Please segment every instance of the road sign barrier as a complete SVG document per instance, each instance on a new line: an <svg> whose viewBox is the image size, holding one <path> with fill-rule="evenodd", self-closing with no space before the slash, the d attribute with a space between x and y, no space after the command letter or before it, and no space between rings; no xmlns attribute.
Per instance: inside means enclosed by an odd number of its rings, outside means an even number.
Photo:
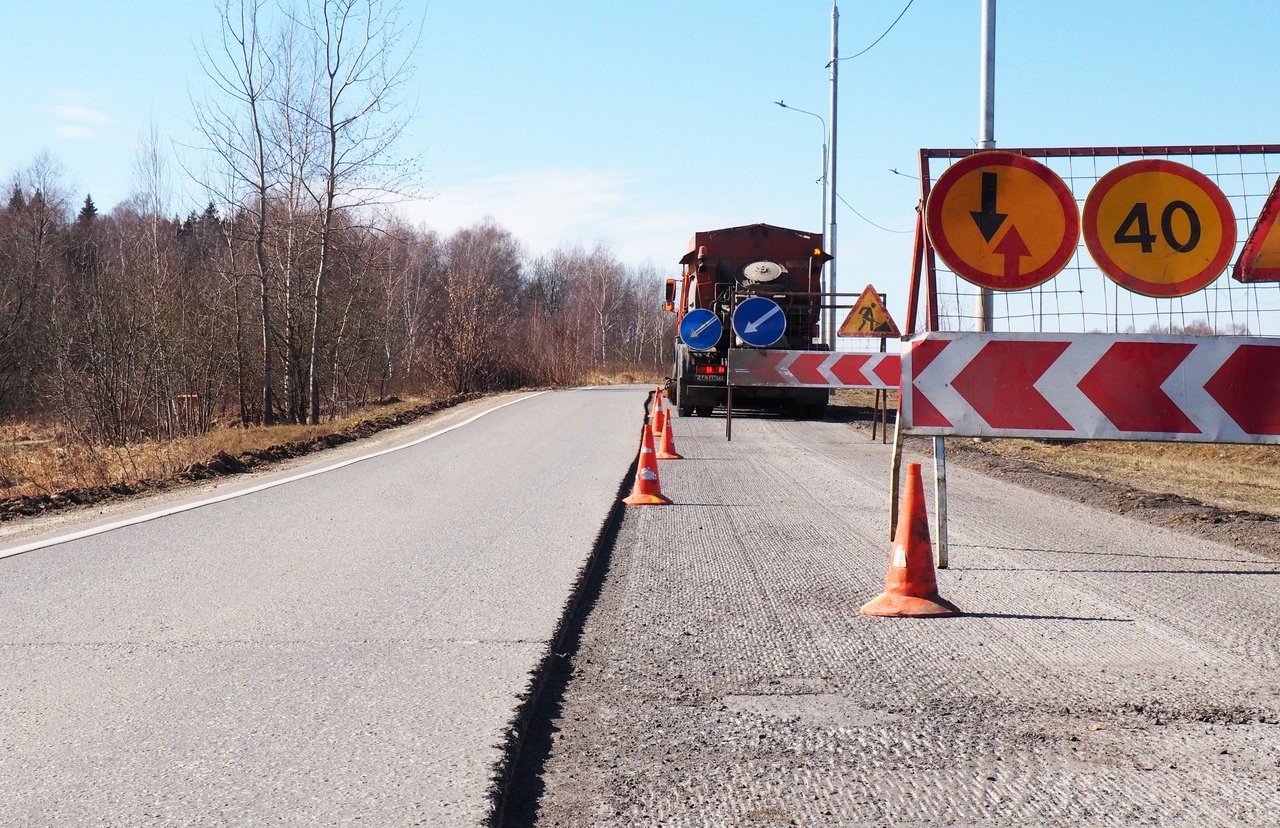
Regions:
<svg viewBox="0 0 1280 828"><path fill-rule="evenodd" d="M898 389L901 368L899 355L882 353L837 353L818 351L731 349L728 356L727 380L730 385L831 388L857 388L887 390Z"/></svg>
<svg viewBox="0 0 1280 828"><path fill-rule="evenodd" d="M1227 443L1280 444L1280 339L1233 337L1081 334L934 333L913 337L903 355L902 423L905 431L917 435L1145 440Z"/></svg>

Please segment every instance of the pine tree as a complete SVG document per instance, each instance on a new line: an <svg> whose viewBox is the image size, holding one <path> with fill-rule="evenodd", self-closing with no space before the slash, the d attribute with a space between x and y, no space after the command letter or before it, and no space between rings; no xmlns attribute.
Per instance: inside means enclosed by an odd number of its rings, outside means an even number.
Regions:
<svg viewBox="0 0 1280 828"><path fill-rule="evenodd" d="M77 217L77 221L82 224L90 223L97 217L98 211L90 195L86 195L85 202Z"/></svg>

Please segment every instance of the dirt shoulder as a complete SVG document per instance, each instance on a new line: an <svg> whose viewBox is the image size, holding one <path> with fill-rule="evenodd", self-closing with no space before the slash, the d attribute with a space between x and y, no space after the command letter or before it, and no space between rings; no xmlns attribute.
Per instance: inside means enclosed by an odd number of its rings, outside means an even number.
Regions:
<svg viewBox="0 0 1280 828"><path fill-rule="evenodd" d="M1081 441L990 440L981 442L961 437L946 440L948 462L1118 514L1280 559L1280 450L1270 446L1233 446ZM873 409L871 394L843 394L831 407L829 416L871 435ZM916 452L932 455L932 441L913 437L907 445ZM895 412L890 407L887 418L891 429Z"/></svg>
<svg viewBox="0 0 1280 828"><path fill-rule="evenodd" d="M72 488L46 494L13 496L0 499L0 523L22 518L51 514L78 507L104 504L139 496L160 493L195 483L258 470L283 462L364 439L389 429L401 427L482 396L478 394L459 394L382 413L374 409L356 416L343 425L335 425L331 430L321 427L304 439L286 440L243 451L218 451L205 459L187 465L176 474L104 485Z"/></svg>

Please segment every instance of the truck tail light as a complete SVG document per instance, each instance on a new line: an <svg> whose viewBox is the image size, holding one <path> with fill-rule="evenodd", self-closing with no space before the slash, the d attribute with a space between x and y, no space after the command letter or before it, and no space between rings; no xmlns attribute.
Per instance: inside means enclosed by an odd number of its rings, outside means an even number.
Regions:
<svg viewBox="0 0 1280 828"><path fill-rule="evenodd" d="M722 376L726 374L726 367L723 365L697 365L695 368L695 374L700 375L709 375Z"/></svg>

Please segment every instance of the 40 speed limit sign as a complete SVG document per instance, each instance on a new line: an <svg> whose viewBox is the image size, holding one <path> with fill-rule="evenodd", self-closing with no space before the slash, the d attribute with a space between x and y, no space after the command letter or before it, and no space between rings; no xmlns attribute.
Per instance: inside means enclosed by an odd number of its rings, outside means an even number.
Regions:
<svg viewBox="0 0 1280 828"><path fill-rule="evenodd" d="M1113 281L1134 292L1151 297L1175 297L1187 295L1210 285L1225 269L1235 248L1236 232L1234 214L1224 194L1208 177L1185 165L1161 159L1143 159L1123 164L1101 177L1087 196L1082 217L1082 231L1087 247L1097 264Z"/></svg>

